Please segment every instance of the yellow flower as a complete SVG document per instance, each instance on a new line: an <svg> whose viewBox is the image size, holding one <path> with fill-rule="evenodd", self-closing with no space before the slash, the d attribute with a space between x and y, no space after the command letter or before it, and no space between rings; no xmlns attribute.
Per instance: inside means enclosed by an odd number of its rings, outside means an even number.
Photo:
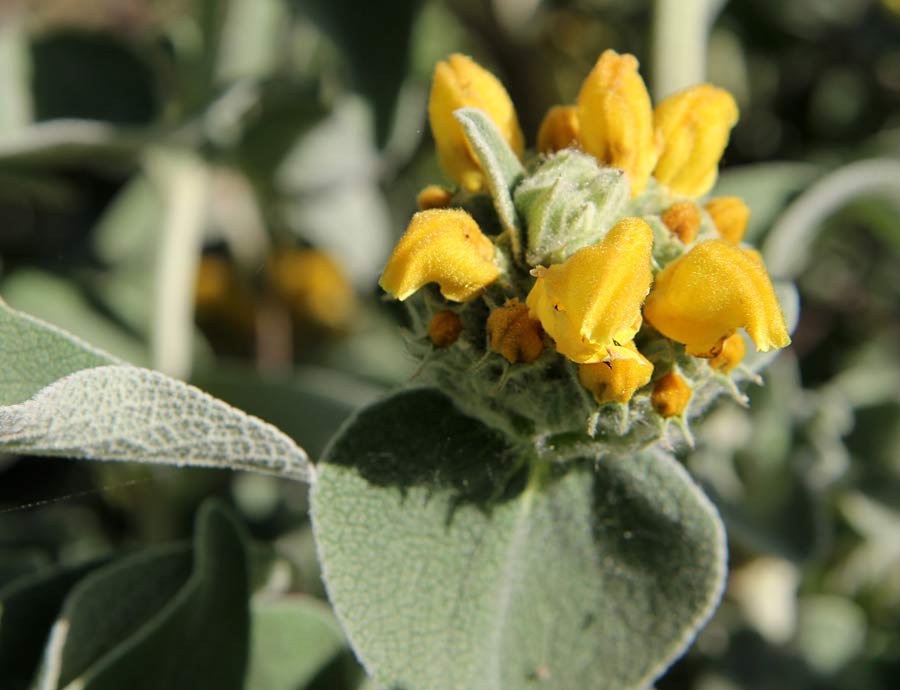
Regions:
<svg viewBox="0 0 900 690"><path fill-rule="evenodd" d="M622 347L633 352L636 356L632 358L620 358L605 362L579 365L579 379L583 386L591 391L598 404L602 405L609 402L627 403L638 389L649 383L653 369L653 364L639 353L633 342L628 342Z"/></svg>
<svg viewBox="0 0 900 690"><path fill-rule="evenodd" d="M524 140L513 105L504 87L496 77L466 56L454 53L446 62L439 62L435 69L428 107L430 123L440 163L446 175L469 191L480 191L484 185L484 178L476 156L469 143L460 124L453 116L454 111L463 107L476 107L489 116L520 159L524 150Z"/></svg>
<svg viewBox="0 0 900 690"><path fill-rule="evenodd" d="M570 147L578 145L580 130L577 107L573 106L554 106L546 114L540 126L537 141L537 148L540 153L550 153Z"/></svg>
<svg viewBox="0 0 900 690"><path fill-rule="evenodd" d="M404 235L397 245L386 266L378 284L402 302L427 283L437 282L444 298L459 302L469 301L499 277L500 271L493 261L495 246L481 231L474 219L464 211L456 209L435 209L418 212L414 215Z"/></svg>
<svg viewBox="0 0 900 690"><path fill-rule="evenodd" d="M738 109L733 97L726 91L706 83L686 89L667 98L657 105L653 116L657 134L664 146L653 174L657 180L666 185L677 194L693 197L701 196L711 189L717 177L719 161L727 144L730 131L738 120Z"/></svg>
<svg viewBox="0 0 900 690"><path fill-rule="evenodd" d="M725 196L711 199L706 203L705 207L713 221L722 239L734 244L739 244L743 238L750 216L750 210L743 200L735 196Z"/></svg>
<svg viewBox="0 0 900 690"><path fill-rule="evenodd" d="M655 285L644 306L644 317L664 335L685 345L688 353L695 356L714 356L720 342L740 328L745 328L760 352L787 346L790 342L783 315L767 272L758 253L737 247L722 240L710 240L701 243L671 263L657 275Z"/></svg>
<svg viewBox="0 0 900 690"><path fill-rule="evenodd" d="M625 171L629 177L632 195L642 192L657 160L658 152L650 98L644 83L638 72L638 61L631 55L620 55L608 49L601 56L583 84L577 99L580 128L580 141L584 150L597 158L600 162Z"/></svg>
<svg viewBox="0 0 900 690"><path fill-rule="evenodd" d="M663 417L669 417L682 416L687 408L693 393L692 389L682 377L674 372L670 372L662 377L655 383L651 396L651 402L655 410Z"/></svg>
<svg viewBox="0 0 900 690"><path fill-rule="evenodd" d="M652 234L650 227L640 218L626 218L613 227L600 244L581 249L563 263L553 265L546 269L536 269L538 277L526 300L531 311L540 321L545 331L554 339L558 352L578 363L593 363L621 357L633 358L635 354L620 345L631 340L641 325L640 307L649 289L652 278L650 265Z"/></svg>
<svg viewBox="0 0 900 690"><path fill-rule="evenodd" d="M543 350L543 335L541 324L531 317L528 307L520 303L517 298L512 298L502 307L491 311L487 321L487 331L491 350L501 355L511 363L521 362L530 363L538 359Z"/></svg>

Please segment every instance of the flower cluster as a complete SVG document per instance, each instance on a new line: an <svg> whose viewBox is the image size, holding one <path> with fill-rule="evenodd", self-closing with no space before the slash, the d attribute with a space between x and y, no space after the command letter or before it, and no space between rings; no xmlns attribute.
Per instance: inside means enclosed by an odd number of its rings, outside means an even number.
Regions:
<svg viewBox="0 0 900 690"><path fill-rule="evenodd" d="M583 83L575 105L556 106L547 113L538 133L537 153L525 159L520 174L504 177L484 157L523 161L523 136L508 94L495 77L466 56L454 55L435 69L428 113L441 167L456 187L428 186L419 196L419 208L385 268L380 286L403 301L430 283L439 288L413 306L415 340L429 338L422 373L477 411L540 438L584 430L585 391L594 399L589 435L613 430L618 437L644 442L664 433L670 420L682 422L722 390L738 394L733 382L747 349L741 328L760 352L785 347L791 341L773 285L758 253L741 244L750 211L737 196L698 201L716 182L719 162L739 113L732 96L706 83L670 96L653 108L634 56L605 51ZM480 110L492 136L474 141L459 115L471 107ZM615 424L604 426L607 410L617 410ZM501 218L505 203L514 210L512 220Z"/></svg>

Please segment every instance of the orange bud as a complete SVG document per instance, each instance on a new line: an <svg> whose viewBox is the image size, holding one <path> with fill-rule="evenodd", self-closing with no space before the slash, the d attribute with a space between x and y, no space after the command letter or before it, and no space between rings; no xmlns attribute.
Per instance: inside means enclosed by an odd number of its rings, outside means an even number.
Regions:
<svg viewBox="0 0 900 690"><path fill-rule="evenodd" d="M638 356L630 358L618 358L605 362L586 364L579 364L579 379L583 386L589 390L600 405L610 402L628 403L635 391L647 384L652 376L653 364L639 353L633 341L622 346Z"/></svg>
<svg viewBox="0 0 900 690"><path fill-rule="evenodd" d="M689 244L695 240L699 230L701 219L699 210L694 203L686 201L674 203L665 210L661 217L662 221L670 231L677 236L682 243Z"/></svg>
<svg viewBox="0 0 900 690"><path fill-rule="evenodd" d="M655 410L663 417L669 418L683 415L688 405L693 393L692 389L680 375L670 372L659 379L654 385L651 397L651 402Z"/></svg>
<svg viewBox="0 0 900 690"><path fill-rule="evenodd" d="M430 320L428 327L428 334L432 342L436 348L447 348L454 344L457 340L462 330L462 322L458 314L450 310L444 310L435 313Z"/></svg>
<svg viewBox="0 0 900 690"><path fill-rule="evenodd" d="M521 362L530 363L536 361L543 350L543 333L540 322L531 317L528 307L515 298L507 301L503 307L491 311L487 321L487 330L491 350L501 355L511 363Z"/></svg>

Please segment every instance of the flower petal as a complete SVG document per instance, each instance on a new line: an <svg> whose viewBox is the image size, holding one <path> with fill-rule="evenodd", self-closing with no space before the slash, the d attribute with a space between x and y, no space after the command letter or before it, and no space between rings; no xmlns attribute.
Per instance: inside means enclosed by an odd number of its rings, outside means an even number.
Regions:
<svg viewBox="0 0 900 690"><path fill-rule="evenodd" d="M620 55L608 49L602 55L582 85L578 98L578 118L580 125L580 140L584 150L597 158L600 162L626 171L630 180L632 196L642 191L657 160L658 154L650 98L645 85L638 71L638 61L631 54Z"/></svg>
<svg viewBox="0 0 900 690"><path fill-rule="evenodd" d="M479 108L489 116L520 159L524 150L524 140L513 105L504 87L496 77L466 56L454 53L446 62L439 62L434 72L428 108L430 123L440 163L446 175L469 191L480 191L484 185L484 179L478 161L467 140L461 125L453 116L453 111L463 107Z"/></svg>
<svg viewBox="0 0 900 690"><path fill-rule="evenodd" d="M573 361L581 363L601 362L611 358L610 349L633 338L641 323L640 307L647 294L652 278L650 266L652 231L644 221L638 218L626 218L613 227L600 244L581 249L564 262L539 271L538 278L526 300L529 308L555 342L557 350Z"/></svg>
<svg viewBox="0 0 900 690"><path fill-rule="evenodd" d="M658 276L644 307L644 317L664 335L685 345L688 353L697 356L713 356L720 342L739 328L745 328L760 352L787 346L790 342L784 318L770 279L758 253L737 247L723 240L710 240L701 243L668 265Z"/></svg>
<svg viewBox="0 0 900 690"><path fill-rule="evenodd" d="M475 220L467 212L457 209L435 209L418 212L414 215L406 232L397 245L378 284L402 302L427 283L437 282L444 298L459 302L469 301L500 276L500 271L493 260L495 250L492 242L481 231Z"/></svg>

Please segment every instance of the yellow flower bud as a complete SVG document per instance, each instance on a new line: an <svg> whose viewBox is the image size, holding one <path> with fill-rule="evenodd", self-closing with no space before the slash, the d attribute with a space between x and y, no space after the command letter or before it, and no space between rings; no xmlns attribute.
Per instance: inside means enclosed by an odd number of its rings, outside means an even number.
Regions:
<svg viewBox="0 0 900 690"><path fill-rule="evenodd" d="M436 348L447 348L454 344L458 339L463 327L462 322L458 314L450 310L444 310L435 313L430 320L428 327L428 333L429 337Z"/></svg>
<svg viewBox="0 0 900 690"><path fill-rule="evenodd" d="M728 373L734 369L744 358L746 351L746 345L743 336L738 333L734 333L721 341L720 351L712 357L709 361L710 366L714 369L723 373Z"/></svg>
<svg viewBox="0 0 900 690"><path fill-rule="evenodd" d="M503 307L493 310L487 319L487 330L491 350L501 355L511 363L521 362L530 363L538 359L543 349L543 334L540 322L531 317L528 307L520 303L517 297L507 301Z"/></svg>
<svg viewBox="0 0 900 690"><path fill-rule="evenodd" d="M452 200L452 196L449 190L438 185L428 185L420 191L417 197L417 204L420 210L426 210L438 208L446 208L450 206Z"/></svg>
<svg viewBox="0 0 900 690"><path fill-rule="evenodd" d="M292 250L272 258L269 269L271 282L275 290L290 307L295 316L335 330L341 330L348 326L357 308L356 297L352 286L339 265L327 254L313 249Z"/></svg>
<svg viewBox="0 0 900 690"><path fill-rule="evenodd" d="M453 116L454 111L463 107L476 107L488 115L515 153L521 158L524 150L524 140L513 105L504 87L497 78L468 57L460 54L454 54L445 62L439 62L435 69L428 107L430 124L435 141L440 164L447 176L469 191L480 191L484 185L484 178L477 158L468 141L460 124Z"/></svg>
<svg viewBox="0 0 900 690"><path fill-rule="evenodd" d="M719 161L727 144L731 128L737 123L738 109L733 97L726 91L707 84L701 84L672 95L657 105L654 114L654 123L663 147L653 174L661 183L666 185L677 194L693 197L701 196L711 189L717 177Z"/></svg>
<svg viewBox="0 0 900 690"><path fill-rule="evenodd" d="M670 372L662 377L655 383L651 396L651 402L656 412L665 418L682 416L686 410L693 393L690 387L680 375Z"/></svg>
<svg viewBox="0 0 900 690"><path fill-rule="evenodd" d="M722 239L734 244L739 244L744 236L750 215L750 209L741 198L734 196L712 198L706 203L705 207L713 221Z"/></svg>
<svg viewBox="0 0 900 690"><path fill-rule="evenodd" d="M790 342L784 318L770 279L758 253L740 248L721 240L710 240L701 243L671 263L657 275L655 284L644 306L644 317L664 335L685 345L688 354L701 357L714 355L719 342L740 328L746 329L760 352L787 346Z"/></svg>
<svg viewBox="0 0 900 690"><path fill-rule="evenodd" d="M406 232L397 245L386 266L378 284L402 302L427 283L437 282L444 298L459 302L469 301L500 276L500 271L493 261L495 246L481 231L474 219L467 212L457 209L435 209L418 212L414 215Z"/></svg>
<svg viewBox="0 0 900 690"><path fill-rule="evenodd" d="M653 369L653 364L639 353L633 342L628 342L622 347L633 352L636 356L632 358L619 358L604 362L579 365L579 379L583 386L591 391L598 404L602 405L609 402L627 403L638 389L649 383Z"/></svg>
<svg viewBox="0 0 900 690"><path fill-rule="evenodd" d="M696 239L701 221L699 209L691 202L684 201L674 203L663 212L661 219L665 226L685 244L690 244Z"/></svg>
<svg viewBox="0 0 900 690"><path fill-rule="evenodd" d="M597 158L600 162L623 170L628 174L632 195L642 192L658 157L658 148L653 123L653 114L649 95L638 70L638 61L631 54L620 55L608 49L601 56L581 87L577 102L581 144L584 150Z"/></svg>
<svg viewBox="0 0 900 690"><path fill-rule="evenodd" d="M652 278L650 265L652 234L650 227L640 218L626 218L614 226L600 244L581 249L563 263L553 265L546 269L535 269L538 277L526 300L528 306L555 342L557 351L576 362L583 363L599 362L616 357L632 357L628 350L617 346L633 339L641 323L640 307L649 289Z"/></svg>
<svg viewBox="0 0 900 690"><path fill-rule="evenodd" d="M580 129L579 124L577 106L554 106L546 114L540 126L537 141L537 145L539 153L550 153L574 146L578 146Z"/></svg>

